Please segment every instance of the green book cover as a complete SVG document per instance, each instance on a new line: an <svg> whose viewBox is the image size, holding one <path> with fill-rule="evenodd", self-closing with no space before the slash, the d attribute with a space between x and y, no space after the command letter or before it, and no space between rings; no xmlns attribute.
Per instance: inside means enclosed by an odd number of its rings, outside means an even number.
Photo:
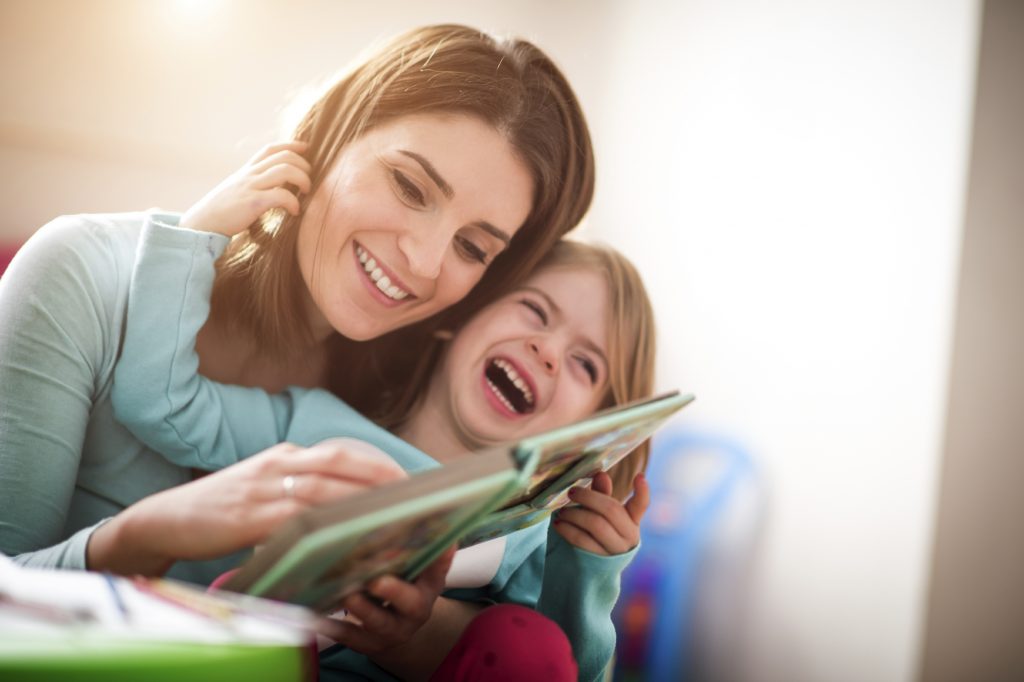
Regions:
<svg viewBox="0 0 1024 682"><path fill-rule="evenodd" d="M339 600L380 574L396 574L411 580L455 542L465 546L497 537L538 522L568 501L566 493L574 484L586 485L595 472L609 469L652 434L669 416L694 399L675 392L606 410L578 422L518 441L470 454L440 468L307 511L281 527L225 585L225 589L307 606L325 612L333 609Z"/></svg>

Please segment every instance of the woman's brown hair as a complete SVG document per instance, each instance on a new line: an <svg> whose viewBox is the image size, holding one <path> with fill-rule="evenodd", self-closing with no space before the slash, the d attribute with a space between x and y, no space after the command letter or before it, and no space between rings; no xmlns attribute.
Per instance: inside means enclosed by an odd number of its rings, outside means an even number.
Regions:
<svg viewBox="0 0 1024 682"><path fill-rule="evenodd" d="M373 127L410 114L453 113L477 117L505 136L531 173L535 184L532 210L507 249L497 257L468 296L438 316L367 342L356 343L335 334L330 340L330 389L361 411L384 422L393 422L421 393L436 355L428 349L431 332L439 327L453 328L532 270L547 250L583 218L593 196L594 160L588 129L577 99L563 74L541 50L524 40L496 38L466 26L439 25L416 29L396 37L350 69L310 109L295 129L294 138L308 142L307 160L311 163L312 195L346 145ZM296 239L301 217L273 212L234 239L219 264L212 297L211 317L215 325L243 332L266 357L288 360L313 343L303 305L303 283L296 260Z"/></svg>

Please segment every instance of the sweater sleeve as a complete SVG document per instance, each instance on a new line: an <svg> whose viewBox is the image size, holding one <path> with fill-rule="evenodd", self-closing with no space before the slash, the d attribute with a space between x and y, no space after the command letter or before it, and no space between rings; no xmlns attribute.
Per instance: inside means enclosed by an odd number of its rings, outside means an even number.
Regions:
<svg viewBox="0 0 1024 682"><path fill-rule="evenodd" d="M622 554L610 556L597 555L578 548L563 539L551 526L549 530L543 584L536 610L558 623L570 640L579 668L579 680L600 680L615 650L616 634L611 618L612 610L619 596L621 574L635 555L638 548Z"/></svg>
<svg viewBox="0 0 1024 682"><path fill-rule="evenodd" d="M117 346L109 323L117 304L118 278L124 276L101 233L83 217L64 217L40 229L22 248L0 281L0 550L21 565L85 569L85 550L91 527L62 541L78 472L87 425L109 348Z"/></svg>
<svg viewBox="0 0 1024 682"><path fill-rule="evenodd" d="M199 359L195 349L196 336L208 317L215 271L214 264L228 243L226 236L175 227L165 216L154 216L143 228L131 283L123 349L116 368L112 398L116 418L141 441L177 465L212 470L223 468L282 441L292 416L295 394L289 391L272 395L260 389L220 384L198 374Z"/></svg>

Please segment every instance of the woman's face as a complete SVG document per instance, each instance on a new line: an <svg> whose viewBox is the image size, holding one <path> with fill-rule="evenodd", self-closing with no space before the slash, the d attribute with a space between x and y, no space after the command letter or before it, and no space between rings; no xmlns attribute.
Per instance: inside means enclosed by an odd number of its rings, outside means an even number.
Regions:
<svg viewBox="0 0 1024 682"><path fill-rule="evenodd" d="M456 439L470 448L512 440L573 422L596 411L607 391L609 371L608 363L609 295L606 279L594 270L567 267L545 269L529 279L525 285L479 312L454 338L428 394L428 400L434 400L434 414L442 414L438 428L451 428Z"/></svg>
<svg viewBox="0 0 1024 682"><path fill-rule="evenodd" d="M468 116L428 114L403 117L372 129L346 146L313 195L300 224L298 238L298 264L310 295L309 318L318 337L326 337L333 329L353 340L368 340L433 315L463 298L482 276L488 264L504 249L530 213L534 187L531 174L502 135L481 121Z"/></svg>

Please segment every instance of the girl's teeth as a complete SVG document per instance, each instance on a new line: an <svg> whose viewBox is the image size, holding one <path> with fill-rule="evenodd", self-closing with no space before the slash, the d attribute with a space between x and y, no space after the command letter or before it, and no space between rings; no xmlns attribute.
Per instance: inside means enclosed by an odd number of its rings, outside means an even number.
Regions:
<svg viewBox="0 0 1024 682"><path fill-rule="evenodd" d="M494 394L504 406L514 413L518 412L510 402L505 397L499 390L495 385L488 380L488 385Z"/></svg>
<svg viewBox="0 0 1024 682"><path fill-rule="evenodd" d="M523 394L529 404L533 405L534 398L529 386L512 365L503 359L497 359L493 363L505 372L509 379Z"/></svg>

